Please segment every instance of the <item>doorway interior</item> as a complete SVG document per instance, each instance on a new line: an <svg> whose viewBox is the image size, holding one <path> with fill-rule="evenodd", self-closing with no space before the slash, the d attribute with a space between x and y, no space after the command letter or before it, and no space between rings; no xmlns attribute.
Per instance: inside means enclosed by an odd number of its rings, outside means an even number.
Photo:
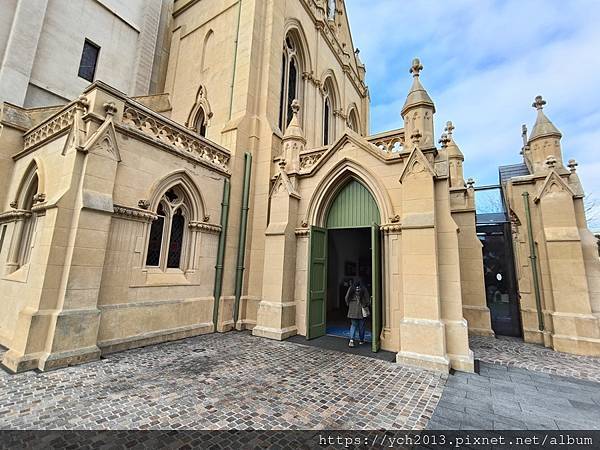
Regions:
<svg viewBox="0 0 600 450"><path fill-rule="evenodd" d="M373 277L372 268L372 253L371 228L351 228L349 229L331 229L328 233L328 254L326 310L326 334L349 339L350 335L349 331L350 319L347 318L348 308L345 302L345 297L348 290L356 281L360 281L371 295L373 291L372 281ZM371 321L367 319L365 341L372 342Z"/></svg>

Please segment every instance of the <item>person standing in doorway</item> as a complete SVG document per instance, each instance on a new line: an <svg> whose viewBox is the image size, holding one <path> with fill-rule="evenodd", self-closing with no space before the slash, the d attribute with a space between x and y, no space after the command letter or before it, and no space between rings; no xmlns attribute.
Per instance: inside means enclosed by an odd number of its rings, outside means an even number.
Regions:
<svg viewBox="0 0 600 450"><path fill-rule="evenodd" d="M355 341L358 340L360 344L364 343L365 337L366 318L370 314L369 310L370 302L370 296L368 291L359 280L354 285L350 286L345 297L345 301L348 307L348 313L347 317L351 320L349 348L350 346L352 348L356 346Z"/></svg>

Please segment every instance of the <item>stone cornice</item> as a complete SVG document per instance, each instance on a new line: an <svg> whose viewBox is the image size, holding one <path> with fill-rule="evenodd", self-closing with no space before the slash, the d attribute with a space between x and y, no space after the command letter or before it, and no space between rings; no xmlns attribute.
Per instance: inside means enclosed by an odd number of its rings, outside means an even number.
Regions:
<svg viewBox="0 0 600 450"><path fill-rule="evenodd" d="M204 222L190 222L189 227L191 230L209 233L210 234L218 234L221 232L222 228L220 225L212 224Z"/></svg>
<svg viewBox="0 0 600 450"><path fill-rule="evenodd" d="M114 216L123 219L136 221L148 223L157 219L157 215L152 212L136 208L133 208L114 204L113 209L114 207Z"/></svg>
<svg viewBox="0 0 600 450"><path fill-rule="evenodd" d="M127 102L123 115L122 125L118 129L128 131L152 143L160 146L184 157L190 158L199 163L226 175L230 175L230 154L228 150L192 132L184 127L137 104Z"/></svg>

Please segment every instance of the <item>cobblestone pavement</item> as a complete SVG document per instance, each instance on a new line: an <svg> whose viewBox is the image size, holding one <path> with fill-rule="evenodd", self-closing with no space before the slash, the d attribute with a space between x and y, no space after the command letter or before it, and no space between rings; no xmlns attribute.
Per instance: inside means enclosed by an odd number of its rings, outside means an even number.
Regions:
<svg viewBox="0 0 600 450"><path fill-rule="evenodd" d="M592 381L600 383L600 357L592 357L573 355L554 351L537 344L524 343L521 339L505 337L494 338L474 336L470 338L470 345L477 359L484 362L505 366L521 368L544 373Z"/></svg>
<svg viewBox="0 0 600 450"><path fill-rule="evenodd" d="M290 343L270 341L241 333L228 333L201 337L115 354L97 362L45 373L29 372L12 376L0 370L0 429L301 429L421 429L425 427L439 400L447 377L432 372L410 368L393 363Z"/></svg>

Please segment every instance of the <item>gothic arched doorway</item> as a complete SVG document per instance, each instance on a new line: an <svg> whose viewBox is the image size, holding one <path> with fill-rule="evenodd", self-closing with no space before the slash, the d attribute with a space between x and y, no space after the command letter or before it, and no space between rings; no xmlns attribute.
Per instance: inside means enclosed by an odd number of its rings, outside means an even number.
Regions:
<svg viewBox="0 0 600 450"><path fill-rule="evenodd" d="M380 211L372 194L357 178L349 177L333 194L327 207L322 226L312 226L310 237L309 272L309 287L307 307L307 339L317 338L326 334L343 335L347 329L345 294L350 286L359 281L368 289L372 299L367 338L374 352L379 351L380 343L382 303L381 288L381 262Z"/></svg>

